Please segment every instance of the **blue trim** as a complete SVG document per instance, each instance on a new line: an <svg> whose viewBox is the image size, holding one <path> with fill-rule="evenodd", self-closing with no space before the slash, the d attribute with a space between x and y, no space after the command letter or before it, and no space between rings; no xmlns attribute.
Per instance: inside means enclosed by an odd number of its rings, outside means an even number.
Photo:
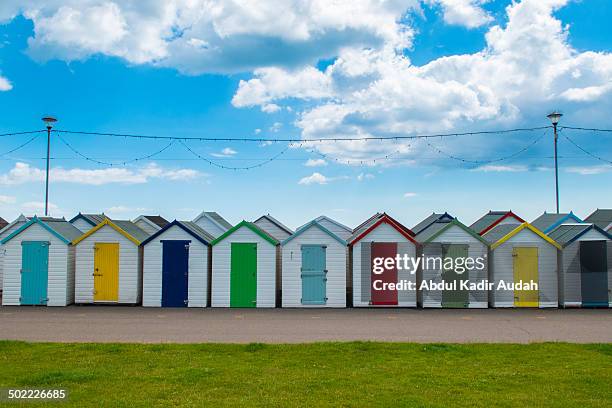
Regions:
<svg viewBox="0 0 612 408"><path fill-rule="evenodd" d="M547 228L543 231L546 235L547 234L552 231L556 228L564 223L569 219L571 218L578 223L583 223L583 221L572 212L571 212L570 213L559 220Z"/></svg>
<svg viewBox="0 0 612 408"><path fill-rule="evenodd" d="M92 226L95 227L97 224L92 221L79 212L78 214L69 221L71 224L78 219L83 219Z"/></svg>
<svg viewBox="0 0 612 408"><path fill-rule="evenodd" d="M11 234L3 240L2 239L1 244L5 244L35 223L39 224L52 234L62 241L68 245L72 242L68 240L58 233L45 223L38 218L39 217L34 216L33 218Z"/></svg>
<svg viewBox="0 0 612 408"><path fill-rule="evenodd" d="M157 237L165 232L173 226L177 226L194 238L198 241L208 246L212 245L207 241L201 237L195 234L181 223L180 221L174 220L158 231L143 241L139 246L143 246L155 239Z"/></svg>
<svg viewBox="0 0 612 408"><path fill-rule="evenodd" d="M593 229L600 233L609 240L612 240L612 235L594 224L591 224L589 228L587 228L575 236L570 240L564 244L564 248L574 242L589 231Z"/></svg>
<svg viewBox="0 0 612 408"><path fill-rule="evenodd" d="M305 232L308 229L313 226L318 228L336 240L341 244L345 246L347 245L347 242L326 228L320 224L316 220L312 220L312 221L306 224L299 229L292 235L283 241L282 240L281 245L285 245L293 239Z"/></svg>

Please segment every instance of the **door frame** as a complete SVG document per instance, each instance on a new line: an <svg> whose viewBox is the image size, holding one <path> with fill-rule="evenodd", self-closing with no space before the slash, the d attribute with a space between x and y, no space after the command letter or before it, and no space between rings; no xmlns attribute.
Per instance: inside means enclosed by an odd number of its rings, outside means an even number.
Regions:
<svg viewBox="0 0 612 408"><path fill-rule="evenodd" d="M44 305L48 304L48 287L49 265L49 252L50 242L48 241L33 240L33 241L21 241L22 253L21 263L20 302L21 305ZM32 277L34 284L37 284L37 292L34 296L39 296L40 300L39 302L24 302L24 287L27 289L30 285L24 285L24 252L27 252L26 248L32 248L35 244L37 248L45 248L46 256L43 256L36 261L44 260L45 261L41 271L44 271L44 285L42 282L38 282L43 276L43 274L36 276L27 274Z"/></svg>
<svg viewBox="0 0 612 408"><path fill-rule="evenodd" d="M95 242L93 248L94 248L93 277L93 303L118 303L119 299L120 285L119 286L120 274L120 258L121 244L117 242ZM96 261L100 255L99 255L101 247L111 247L116 248L116 261L115 265L116 275L115 283L113 290L115 296L112 296L108 299L96 299L97 293L96 277L101 276L98 263Z"/></svg>
<svg viewBox="0 0 612 408"><path fill-rule="evenodd" d="M444 289L441 294L441 306L444 308L469 308L469 290L458 289L454 290L450 290ZM460 247L465 250L465 258L469 257L469 244L463 243L453 243L447 242L442 244L442 257L443 263L441 271L441 277L443 281L445 273L452 273L455 282L459 282L461 280L465 280L465 276L469 281L469 271L467 268L461 275L454 270L444 270L444 260L451 247ZM455 294L460 293L466 299L463 301L445 301L445 295ZM448 248L446 252L444 248Z"/></svg>
<svg viewBox="0 0 612 408"><path fill-rule="evenodd" d="M230 242L230 261L229 276L230 307L241 308L257 308L258 259L259 254L257 242ZM241 271L234 268L234 248L238 248L240 247L254 249L254 265L248 265L249 268L254 267L252 279L249 279L248 284L251 287L247 289L244 282L239 282L235 279L243 280L245 272L247 274L252 271ZM253 297L248 303L242 299L236 300L237 297L243 297ZM249 291L238 296L235 295L241 291Z"/></svg>
<svg viewBox="0 0 612 408"><path fill-rule="evenodd" d="M191 240L161 240L162 248L162 254L161 285L161 307L187 307L189 300L189 271L190 251ZM166 253L165 246L170 243L178 245L182 243L185 247L186 267L184 273L184 293L185 297L182 305L171 305L165 304L166 286L165 282L166 274L164 271ZM167 301L171 299L166 299Z"/></svg>
<svg viewBox="0 0 612 408"><path fill-rule="evenodd" d="M327 267L327 244L301 244L301 263L300 272L301 286L302 290L300 303L303 305L325 305L328 299L327 294L327 276L328 272ZM320 283L323 287L323 299L319 300L304 300L304 277L305 273L303 265L304 263L304 248L322 248L323 256L323 271L314 270L305 272L310 277L317 277L321 279Z"/></svg>
<svg viewBox="0 0 612 408"><path fill-rule="evenodd" d="M514 307L520 308L524 307L528 308L529 307L535 308L539 307L539 286L537 291L532 291L514 290L513 297L514 295ZM512 261L513 273L513 282L515 285L518 280L517 277L517 261L519 258L519 252L523 252L525 250L535 250L535 281L537 281L539 285L539 260L540 252L538 246L514 246L512 251L512 255L513 263ZM517 292L536 292L536 300L522 300Z"/></svg>

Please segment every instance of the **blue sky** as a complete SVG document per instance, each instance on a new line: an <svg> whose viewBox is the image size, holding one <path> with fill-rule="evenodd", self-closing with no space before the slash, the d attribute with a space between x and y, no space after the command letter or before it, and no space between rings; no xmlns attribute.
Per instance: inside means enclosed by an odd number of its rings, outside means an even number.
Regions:
<svg viewBox="0 0 612 408"><path fill-rule="evenodd" d="M260 2L247 6L219 0L209 9L199 2L21 1L7 1L0 10L0 133L41 128L40 117L46 113L59 117L58 129L196 137L320 138L403 135L540 126L547 125L546 112L556 108L566 113L561 124L612 129L611 5L607 1L525 0L521 2L464 0L356 1L330 8L317 1ZM149 160L111 167L84 160L53 136L51 193L52 215L69 217L77 212L105 212L117 218L133 218L142 213L158 213L170 219L191 219L203 210L217 210L233 223L269 212L293 228L322 213L354 226L376 211L386 211L411 227L432 211L448 211L469 224L488 209L510 209L529 219L554 208L552 134L541 131L508 135L468 136L430 142L448 154L478 161L509 155L541 138L531 149L510 160L470 166L447 157L425 143L322 143L308 148L293 146L277 160L253 170L223 170L199 160L178 143ZM562 136L559 142L560 155L561 209L585 216L595 208L612 207L612 165L585 155ZM0 216L11 219L20 214L42 213L45 139L41 136L23 149L0 157ZM168 142L70 134L61 136L80 153L116 164L162 149ZM188 142L189 147L208 159L227 166L246 166L264 161L288 147L282 143L267 144L239 142ZM565 130L565 134L594 154L612 161L612 134ZM25 136L0 137L0 155L29 139ZM371 160L390 155L391 160Z"/></svg>

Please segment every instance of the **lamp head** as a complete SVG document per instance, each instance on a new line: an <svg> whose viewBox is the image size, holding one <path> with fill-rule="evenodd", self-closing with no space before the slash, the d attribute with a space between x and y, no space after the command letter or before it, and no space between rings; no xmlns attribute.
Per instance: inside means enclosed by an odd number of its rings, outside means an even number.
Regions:
<svg viewBox="0 0 612 408"><path fill-rule="evenodd" d="M553 125L557 125L560 119L563 115L563 114L556 111L553 112L547 115L547 119L548 117Z"/></svg>
<svg viewBox="0 0 612 408"><path fill-rule="evenodd" d="M50 129L57 120L55 117L50 116L46 116L42 118L42 121L45 123L46 127Z"/></svg>

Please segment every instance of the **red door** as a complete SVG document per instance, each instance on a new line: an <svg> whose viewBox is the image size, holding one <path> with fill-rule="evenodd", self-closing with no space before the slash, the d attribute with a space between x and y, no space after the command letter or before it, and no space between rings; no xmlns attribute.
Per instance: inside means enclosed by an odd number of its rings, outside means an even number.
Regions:
<svg viewBox="0 0 612 408"><path fill-rule="evenodd" d="M393 269L387 269L385 268L382 274L376 274L371 271L371 301L372 305L398 305L398 299L397 290L374 290L374 282L379 279L383 283L397 283L398 279L398 273L394 263ZM371 260L372 266L371 270L373 271L373 263L375 258L395 258L397 253L397 243L373 243L371 245Z"/></svg>

